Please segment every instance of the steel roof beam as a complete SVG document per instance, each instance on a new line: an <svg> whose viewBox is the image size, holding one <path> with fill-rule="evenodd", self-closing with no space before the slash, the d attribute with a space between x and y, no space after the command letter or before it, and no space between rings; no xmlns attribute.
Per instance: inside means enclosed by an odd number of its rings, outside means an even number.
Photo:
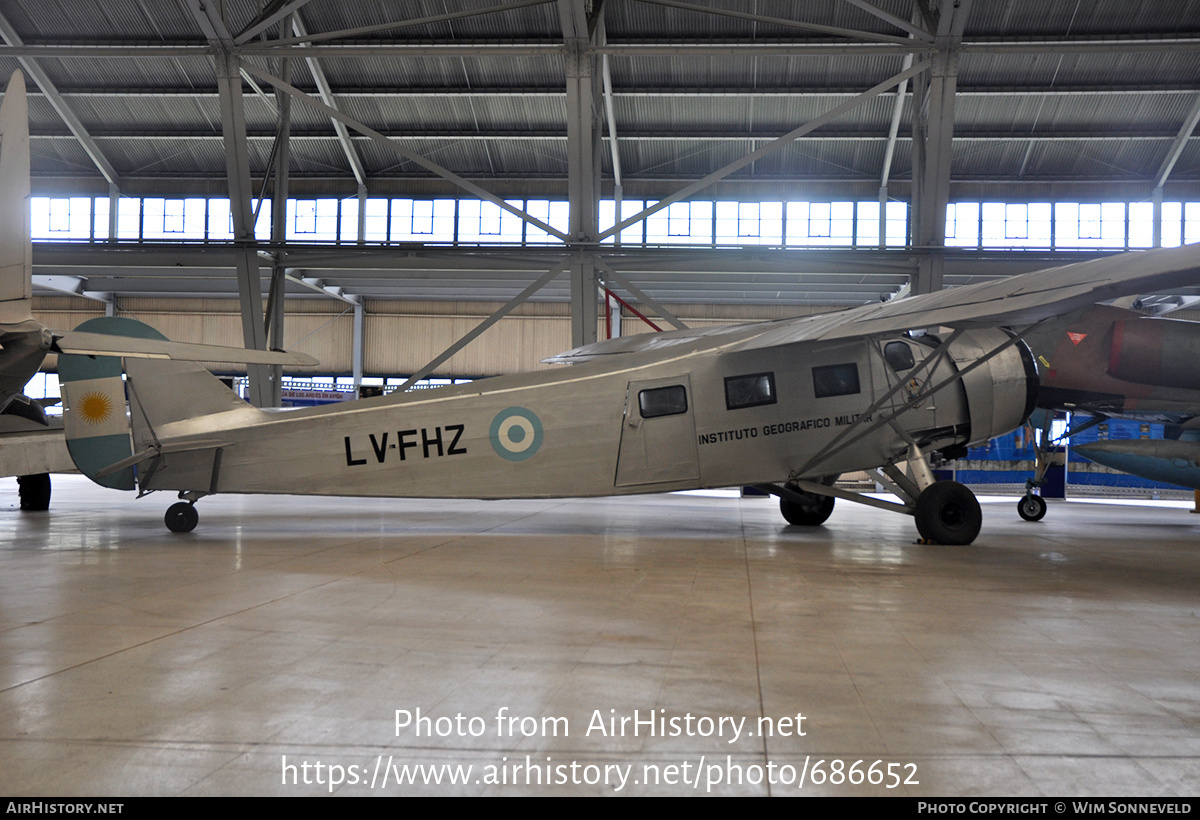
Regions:
<svg viewBox="0 0 1200 820"><path fill-rule="evenodd" d="M929 61L923 61L907 70L893 76L851 100L826 112L787 134L774 140L770 144L723 167L625 220L600 234L602 240L619 233L631 225L705 188L764 156L793 142L800 137L833 120L866 101L895 86L929 67Z"/></svg>
<svg viewBox="0 0 1200 820"><path fill-rule="evenodd" d="M882 20L909 33L914 39L925 40L931 39L929 33L912 23L885 11L864 0L844 0L849 4L861 9Z"/></svg>
<svg viewBox="0 0 1200 820"><path fill-rule="evenodd" d="M566 242L566 234L510 204L472 182L420 155L407 150L393 140L335 109L325 105L291 85L263 70L247 65L246 70L313 108L323 111L332 118L339 120L370 139L467 191L487 200L527 222Z"/></svg>
<svg viewBox="0 0 1200 820"><path fill-rule="evenodd" d="M332 124L342 149L350 165L353 175L360 186L367 186L367 176L361 160L351 141L346 125L337 119L332 117ZM317 58L306 58L306 62L317 86L321 100L331 109L338 110L337 104L330 85ZM298 12L291 18L293 30L299 35L306 35L306 29Z"/></svg>
<svg viewBox="0 0 1200 820"><path fill-rule="evenodd" d="M273 0L258 16L233 38L233 44L239 45L249 40L275 23L284 19L287 15L297 11L312 0Z"/></svg>
<svg viewBox="0 0 1200 820"><path fill-rule="evenodd" d="M1012 96L1019 97L1036 96L1135 95L1190 95L1200 92L1200 87L1193 83L1189 85L1135 84L1109 84L1090 85L1020 86L958 86L958 96ZM689 97L760 97L811 98L853 96L860 92L856 87L827 87L819 89L791 87L780 88L754 87L681 87L614 87L612 96L624 98ZM348 88L344 86L339 89L339 97L374 98L418 98L427 96L457 98L491 98L504 97L559 98L566 96L561 87L417 87L396 88L364 87ZM58 91L63 98L166 98L209 99L219 97L218 89L174 88L153 88L131 89L79 87ZM38 90L30 90L30 97L40 96ZM896 92L880 94L885 99Z"/></svg>
<svg viewBox="0 0 1200 820"><path fill-rule="evenodd" d="M1198 96L1185 117L1171 147L1155 175L1155 188L1162 188L1184 148L1190 140L1200 118L1200 96Z"/></svg>
<svg viewBox="0 0 1200 820"><path fill-rule="evenodd" d="M299 33L295 37L269 41L269 45L282 46L305 43L312 43L338 39L350 38L408 27L426 25L524 8L556 2L558 0L522 0L518 2L503 3L485 7L403 20L374 25L313 34Z"/></svg>
<svg viewBox="0 0 1200 820"><path fill-rule="evenodd" d="M87 154L93 163L111 186L120 187L120 179L115 169L100 150L85 127L67 104L49 76L42 68L36 59L28 57L19 57L18 61L22 67L30 76ZM22 46L24 42L7 18L0 12L0 34L12 46Z"/></svg>
<svg viewBox="0 0 1200 820"><path fill-rule="evenodd" d="M566 54L565 45L515 41L500 45L494 40L462 41L451 44L403 44L399 43L302 46L298 44L281 46L253 43L233 47L240 56L299 57L372 57L389 56L424 57L556 56ZM933 51L933 45L904 41L909 44L855 42L833 43L810 42L786 44L718 43L605 44L591 46L590 53L633 57L650 56L864 56L914 53L919 56ZM1060 39L1005 41L964 41L959 50L965 54L1061 54L1176 53L1200 51L1200 37L1166 37L1133 39ZM186 42L169 45L143 45L132 43L113 45L52 44L0 46L0 57L107 59L112 58L177 58L215 55L217 47Z"/></svg>
<svg viewBox="0 0 1200 820"><path fill-rule="evenodd" d="M1177 131L1072 131L1050 131L1016 137L1011 131L964 131L956 134L956 138L968 141L1060 141L1118 141L1122 142L1171 141L1178 139ZM379 133L386 138L416 141L424 140L489 141L560 141L569 138L565 132L517 132L439 131L432 133ZM665 141L739 141L757 143L769 142L784 136L763 132L753 135L742 132L649 133L630 131L622 133L621 139L646 142ZM209 141L222 139L221 135L208 132L153 132L94 133L93 139L100 141L188 140ZM885 141L888 135L868 131L823 131L794 138L806 141ZM299 141L334 141L339 137L326 133L292 133L292 139ZM41 134L31 137L36 141L75 140L71 134ZM276 139L273 132L253 132L246 135L247 140L263 141ZM349 139L359 141L372 139L368 135L351 134ZM910 135L898 134L896 140L901 142L912 139ZM1196 138L1191 133L1185 139Z"/></svg>
<svg viewBox="0 0 1200 820"><path fill-rule="evenodd" d="M638 2L695 12L814 32L857 40L898 44L908 44L908 38L868 31L847 29L725 9L713 6L704 6L672 0L638 0ZM929 41L933 40L927 33L918 31L920 38Z"/></svg>

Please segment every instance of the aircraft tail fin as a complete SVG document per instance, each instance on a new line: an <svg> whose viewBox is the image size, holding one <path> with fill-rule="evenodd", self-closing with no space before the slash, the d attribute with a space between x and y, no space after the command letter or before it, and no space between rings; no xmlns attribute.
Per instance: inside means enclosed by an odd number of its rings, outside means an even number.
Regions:
<svg viewBox="0 0 1200 820"><path fill-rule="evenodd" d="M257 412L198 363L165 359L129 358L124 361L118 356L61 355L57 363L63 391L65 432L68 450L77 468L98 484L118 489L135 489L138 485L137 464L163 453L156 431L165 425L196 417L242 409ZM148 339L166 340L158 331L136 320L122 317L104 317L85 322L77 329L84 332Z"/></svg>
<svg viewBox="0 0 1200 820"><path fill-rule="evenodd" d="M30 237L30 160L28 118L24 75L17 70L11 77L0 107L0 323L11 324L30 318L32 295L32 257Z"/></svg>

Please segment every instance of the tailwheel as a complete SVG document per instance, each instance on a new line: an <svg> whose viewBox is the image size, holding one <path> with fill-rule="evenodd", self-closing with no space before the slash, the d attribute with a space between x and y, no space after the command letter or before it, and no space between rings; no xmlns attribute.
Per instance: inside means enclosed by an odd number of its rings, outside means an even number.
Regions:
<svg viewBox="0 0 1200 820"><path fill-rule="evenodd" d="M834 510L835 498L805 491L793 486L786 487L800 500L792 500L780 497L780 507L782 515L789 524L800 526L817 526L825 522Z"/></svg>
<svg viewBox="0 0 1200 820"><path fill-rule="evenodd" d="M926 540L949 545L967 545L973 542L981 529L982 515L978 501L970 489L956 481L939 481L927 487L917 498L915 506L915 519L918 532Z"/></svg>
<svg viewBox="0 0 1200 820"><path fill-rule="evenodd" d="M164 517L165 523L170 531L176 533L185 533L190 532L198 525L198 515L193 502L178 502L169 507Z"/></svg>
<svg viewBox="0 0 1200 820"><path fill-rule="evenodd" d="M1030 493L1027 494L1018 502L1017 509L1020 516L1023 520L1033 522L1039 521L1046 515L1047 509L1047 503L1042 497Z"/></svg>

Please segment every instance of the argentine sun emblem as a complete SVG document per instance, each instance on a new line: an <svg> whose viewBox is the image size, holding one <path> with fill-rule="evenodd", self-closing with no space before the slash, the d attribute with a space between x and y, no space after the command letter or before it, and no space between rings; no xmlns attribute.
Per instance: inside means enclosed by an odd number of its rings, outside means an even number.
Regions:
<svg viewBox="0 0 1200 820"><path fill-rule="evenodd" d="M92 425L102 424L110 418L113 410L113 402L109 396L101 392L93 390L87 392L81 397L77 409L78 416L83 421Z"/></svg>
<svg viewBox="0 0 1200 820"><path fill-rule="evenodd" d="M538 416L528 409L514 406L499 412L491 422L489 434L491 443L496 453L506 460L517 462L527 460L537 452L543 440L543 428Z"/></svg>

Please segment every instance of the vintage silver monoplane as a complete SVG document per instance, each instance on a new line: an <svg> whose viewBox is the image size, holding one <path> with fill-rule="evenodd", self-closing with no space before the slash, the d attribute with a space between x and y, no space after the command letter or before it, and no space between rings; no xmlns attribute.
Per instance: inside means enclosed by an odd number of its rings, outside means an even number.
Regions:
<svg viewBox="0 0 1200 820"><path fill-rule="evenodd" d="M780 497L783 516L794 525L822 524L838 497L912 514L922 537L940 543L970 544L979 532L982 514L972 491L955 481L934 481L929 455L951 455L1022 425L1035 404L1038 382L1036 366L1021 336L1110 298L1182 287L1200 282L1200 245L1173 249L1129 253L950 290L799 319L616 339L568 351L552 359L572 367L314 408L272 412L248 405L199 365L183 361L60 356L68 447L80 470L105 486L148 492L171 489L182 499L167 511L166 523L173 532L191 531L197 524L196 500L216 492L492 499L614 495L755 484ZM833 487L838 474L865 469L902 499L898 504ZM161 339L155 330L132 320L105 318L84 323L81 331Z"/></svg>

